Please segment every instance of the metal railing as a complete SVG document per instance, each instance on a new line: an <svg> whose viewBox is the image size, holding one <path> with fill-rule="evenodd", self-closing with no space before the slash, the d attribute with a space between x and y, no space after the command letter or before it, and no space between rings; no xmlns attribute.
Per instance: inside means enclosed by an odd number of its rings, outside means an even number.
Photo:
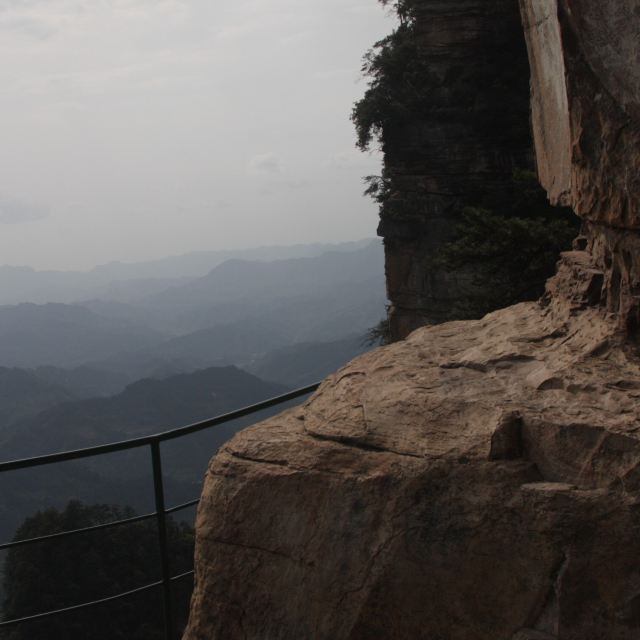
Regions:
<svg viewBox="0 0 640 640"><path fill-rule="evenodd" d="M314 383L303 388L215 417L179 428L147 436L81 449L0 463L0 473L86 458L143 447L150 447L155 501L155 512L83 528L0 544L0 552L23 546L45 542L95 531L139 522L155 518L157 523L161 568L161 580L108 597L63 608L0 622L0 630L24 623L44 619L98 606L143 592L162 587L165 636L167 640L173 640L175 631L172 607L172 583L193 575L193 570L174 576L170 574L166 519L169 514L197 505L200 498L168 508L165 503L164 487L160 444L214 427L290 401L312 393L320 384Z"/></svg>

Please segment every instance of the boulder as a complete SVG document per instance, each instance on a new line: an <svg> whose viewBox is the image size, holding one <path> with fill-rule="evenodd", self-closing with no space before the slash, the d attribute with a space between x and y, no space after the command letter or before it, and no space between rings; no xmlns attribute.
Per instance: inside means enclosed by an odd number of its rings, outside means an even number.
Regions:
<svg viewBox="0 0 640 640"><path fill-rule="evenodd" d="M446 324L417 330L405 341L364 354L328 378L306 404L240 433L218 453L209 467L197 521L196 587L186 640L222 638L279 639L319 638L460 640L635 639L640 628L640 473L640 364L619 340L614 318L586 305L580 291L562 300L552 297L547 304L527 303L490 314L480 321ZM559 288L585 265L569 254L554 285Z"/></svg>

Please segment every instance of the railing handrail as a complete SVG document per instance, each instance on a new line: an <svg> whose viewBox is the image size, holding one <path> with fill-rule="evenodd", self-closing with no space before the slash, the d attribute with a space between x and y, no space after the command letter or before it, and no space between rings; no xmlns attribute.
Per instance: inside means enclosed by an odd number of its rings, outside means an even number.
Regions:
<svg viewBox="0 0 640 640"><path fill-rule="evenodd" d="M165 508L161 461L160 443L198 432L257 412L290 401L313 392L320 386L318 382L266 400L218 416L177 428L154 434L107 444L68 451L8 461L0 463L0 473L90 457L146 446L151 446L156 511L150 513L74 530L63 531L58 533L0 544L0 551L20 546L53 540L102 529L144 521L155 517L157 521L161 554L162 580L105 598L50 611L10 620L0 621L0 628L60 615L107 603L158 587L163 586L165 625L165 636L168 640L172 637L173 625L171 609L170 583L193 574L193 570L176 576L170 576L169 571L165 520L166 515L197 504L199 499L168 508Z"/></svg>
<svg viewBox="0 0 640 640"><path fill-rule="evenodd" d="M14 626L28 622L54 617L105 604L151 590L163 586L163 580L159 580L154 582L110 596L89 602L83 603L45 612L11 620L4 622L0 622L0 628ZM194 575L194 571L190 570L170 578L172 582Z"/></svg>
<svg viewBox="0 0 640 640"><path fill-rule="evenodd" d="M0 462L0 472L17 470L111 453L150 445L156 442L162 442L198 432L205 429L257 412L313 392L317 389L320 383L315 383L266 400L192 424L158 433L101 445L32 457Z"/></svg>
<svg viewBox="0 0 640 640"><path fill-rule="evenodd" d="M76 529L65 530L51 534L30 538L25 538L8 542L0 543L0 551L47 541L51 541L79 534L89 533L95 531L111 528L122 525L134 524L140 522L156 517L155 511L144 514L128 518L120 519Z"/></svg>

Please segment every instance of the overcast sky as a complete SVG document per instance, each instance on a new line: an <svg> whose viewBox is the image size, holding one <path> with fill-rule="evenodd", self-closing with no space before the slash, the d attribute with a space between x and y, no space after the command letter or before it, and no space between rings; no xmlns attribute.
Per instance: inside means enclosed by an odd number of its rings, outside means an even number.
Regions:
<svg viewBox="0 0 640 640"><path fill-rule="evenodd" d="M49 268L86 268L111 260L136 261L197 250L356 239L374 235L377 222L376 205L362 197L362 175L379 172L379 158L357 152L349 116L352 104L366 89L360 74L361 56L372 43L390 31L393 22L375 0L0 0L0 263Z"/></svg>

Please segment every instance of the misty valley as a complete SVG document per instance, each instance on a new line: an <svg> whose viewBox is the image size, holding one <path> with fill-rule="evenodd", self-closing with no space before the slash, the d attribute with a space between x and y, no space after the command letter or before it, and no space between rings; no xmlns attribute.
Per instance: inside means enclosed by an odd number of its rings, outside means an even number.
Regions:
<svg viewBox="0 0 640 640"><path fill-rule="evenodd" d="M90 272L40 272L29 269L0 268L0 433L0 462L113 442L171 429L234 410L318 381L370 347L366 339L367 331L385 315L384 254L380 241L368 240L337 245L305 245L234 252L190 254L153 263L105 265ZM10 541L26 518L51 508L64 509L70 500L85 505L114 505L140 513L153 512L153 490L147 449L127 451L89 459L0 474L0 539ZM177 504L197 498L208 459L236 430L283 410L280 406L168 444L163 450L166 503ZM192 525L193 508L178 516Z"/></svg>

